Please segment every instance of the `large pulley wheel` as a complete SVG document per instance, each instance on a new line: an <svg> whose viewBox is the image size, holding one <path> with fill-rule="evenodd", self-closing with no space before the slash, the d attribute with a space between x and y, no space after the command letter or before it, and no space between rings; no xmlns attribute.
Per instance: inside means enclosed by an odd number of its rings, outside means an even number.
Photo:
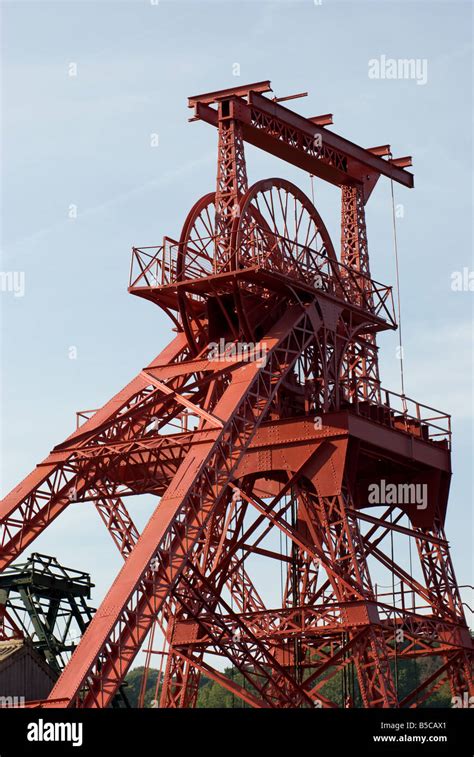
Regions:
<svg viewBox="0 0 474 757"><path fill-rule="evenodd" d="M192 208L186 219L180 236L177 260L177 281L196 280L212 275L214 268L215 230L215 193L211 192L199 199ZM196 293L186 291L178 285L178 303L182 324L190 346L193 351L197 351L197 338L201 322L205 315L206 306L205 299Z"/></svg>
<svg viewBox="0 0 474 757"><path fill-rule="evenodd" d="M255 266L259 266L294 279L321 286L317 279L331 278L337 262L336 255L326 227L311 201L298 187L284 179L272 178L257 182L240 198L238 211L232 226L230 257L231 269L236 270ZM209 193L196 202L185 221L180 239L177 262L177 281L198 280L212 275L215 270L215 193ZM184 331L193 352L198 350L198 335L206 315L206 301L198 294L178 286L178 305ZM243 333L250 337L251 329L247 321L241 288L235 284L235 303Z"/></svg>
<svg viewBox="0 0 474 757"><path fill-rule="evenodd" d="M257 182L249 188L240 200L239 213L234 220L232 236L234 255L234 268L239 269L257 265L293 278L297 278L312 284L317 276L330 276L337 261L335 252L326 227L311 201L300 189L286 179L272 178Z"/></svg>
<svg viewBox="0 0 474 757"><path fill-rule="evenodd" d="M233 267L239 269L256 266L285 275L289 280L293 279L320 288L331 288L338 265L335 251L325 225L310 199L295 185L285 179L271 178L254 183L241 198L238 215L234 220L232 238L234 256ZM293 377L289 377L282 386L290 395L304 398L305 388Z"/></svg>
<svg viewBox="0 0 474 757"><path fill-rule="evenodd" d="M184 223L179 242L177 261L176 276L178 282L197 280L210 276L216 271L215 264L216 237L215 224L215 193L211 192L205 195L197 201L190 211ZM199 331L202 323L206 316L206 300L198 294L178 286L177 294L179 311L183 328L192 351L198 352ZM240 292L237 284L234 285L234 294L238 320L244 333L249 337L249 331L240 297ZM264 219L260 218L260 226L265 227Z"/></svg>

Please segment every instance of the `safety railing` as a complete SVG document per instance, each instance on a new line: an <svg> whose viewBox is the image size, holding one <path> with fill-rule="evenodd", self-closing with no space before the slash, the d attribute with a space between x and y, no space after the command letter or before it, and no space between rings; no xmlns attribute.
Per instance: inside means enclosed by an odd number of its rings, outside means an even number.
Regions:
<svg viewBox="0 0 474 757"><path fill-rule="evenodd" d="M377 386L371 380L359 378L355 387L352 383L343 388L343 394L346 398L347 405L358 414L394 429L404 431L425 441L444 442L449 449L451 445L451 415L390 390Z"/></svg>
<svg viewBox="0 0 474 757"><path fill-rule="evenodd" d="M177 280L177 263L179 244L174 240L168 237L163 237L163 244L159 246L133 247L132 252L129 287L146 287L153 288L171 285Z"/></svg>
<svg viewBox="0 0 474 757"><path fill-rule="evenodd" d="M396 325L392 292L392 288L378 282L353 268L331 258L324 247L318 251L272 232L259 229L258 234L247 236L243 241L240 253L241 262L256 265L264 269L273 271L294 279L308 283L343 300L359 306L395 326Z"/></svg>
<svg viewBox="0 0 474 757"><path fill-rule="evenodd" d="M281 274L300 283L308 284L347 302L356 305L395 326L394 304L391 287L384 285L344 264L330 258L325 249L318 251L270 232L265 232L253 240L246 239L240 251L236 268L243 269L256 266L262 269ZM132 256L129 289L165 287L175 284L178 279L178 260L180 244L166 236L161 246L136 247L132 248ZM185 252L182 279L196 279L223 271L221 262L218 270L214 269L208 255L208 250L215 243L215 238L209 238L189 241ZM207 251L206 255L200 253L203 248Z"/></svg>
<svg viewBox="0 0 474 757"><path fill-rule="evenodd" d="M392 292L390 287L383 285L345 265L328 257L325 250L319 251L265 231L265 241L261 237L253 246L247 242L242 247L239 268L247 268L253 266L279 273L311 285L345 301L356 304L374 315L395 325ZM360 377L355 382L351 380L341 386L341 396L351 410L397 430L401 430L428 441L444 441L450 447L451 435L451 419L449 415L397 393L383 388L369 379ZM164 287L175 284L178 278L177 264L180 244L166 236L161 246L133 248L130 278L130 289ZM193 279L212 274L212 263L207 255L204 265L200 259L200 245L207 242L207 249L213 240L210 238L188 243L183 278Z"/></svg>

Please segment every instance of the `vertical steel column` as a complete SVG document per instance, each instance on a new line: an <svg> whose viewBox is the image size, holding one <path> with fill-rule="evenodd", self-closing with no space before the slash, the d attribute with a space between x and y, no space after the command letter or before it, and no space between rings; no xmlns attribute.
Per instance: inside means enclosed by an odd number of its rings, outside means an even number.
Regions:
<svg viewBox="0 0 474 757"><path fill-rule="evenodd" d="M361 274L358 283L361 290L366 291L370 283L370 268L366 227L364 198L362 186L342 186L341 229L341 263L346 266ZM378 350L374 334L366 334L353 342L347 350L342 379L343 386L348 393L351 401L363 400L367 401L380 400L380 381L378 365ZM362 298L357 289L354 293L354 299L357 304Z"/></svg>
<svg viewBox="0 0 474 757"><path fill-rule="evenodd" d="M458 642L461 647L467 645L467 638L463 641L463 634L467 637L468 633L464 611L446 536L443 528L440 523L435 523L428 533L420 530L420 535L416 540L421 566L427 587L433 597L432 609L435 616L460 624ZM448 676L452 696L463 696L466 691L471 696L474 692L472 677L471 659L466 648L462 648L456 665L450 666ZM433 542L428 538L432 534L437 540ZM466 631L462 632L461 627L465 627Z"/></svg>
<svg viewBox="0 0 474 757"><path fill-rule="evenodd" d="M238 202L240 197L248 188L242 131L240 123L233 118L234 100L224 100L219 103L218 140L218 155L217 178L215 202L216 212L216 237L214 267L214 272L229 270L232 266L231 233L232 223L239 209Z"/></svg>

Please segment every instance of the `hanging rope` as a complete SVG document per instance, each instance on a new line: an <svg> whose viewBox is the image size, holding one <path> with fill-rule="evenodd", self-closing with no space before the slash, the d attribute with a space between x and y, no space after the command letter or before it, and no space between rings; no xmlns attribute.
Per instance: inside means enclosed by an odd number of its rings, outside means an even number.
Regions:
<svg viewBox="0 0 474 757"><path fill-rule="evenodd" d="M312 203L314 207L315 196L314 191L314 177L311 173L310 175L311 191L312 199Z"/></svg>
<svg viewBox="0 0 474 757"><path fill-rule="evenodd" d="M395 646L394 649L395 653L394 660L395 682L395 686L398 699L398 661L397 638L395 603L395 577L392 571L392 601L394 609L394 618L393 622L394 630L394 642ZM391 554L391 561L394 565L394 547L393 530L391 527L390 532ZM392 510L390 513L390 521L392 525L393 519ZM403 586L400 584L400 591L403 592Z"/></svg>
<svg viewBox="0 0 474 757"><path fill-rule="evenodd" d="M408 538L409 540L409 574L412 579L413 577L413 573L412 550L412 538L411 533ZM412 608L413 614L415 611L415 593L412 588ZM408 527L411 528L411 523L410 519L407 514Z"/></svg>
<svg viewBox="0 0 474 757"><path fill-rule="evenodd" d="M244 530L244 518L242 518L241 525L241 530L240 535L242 546L241 551L242 575L241 573L242 589L242 611L244 614L246 610L245 583L245 555L243 542ZM242 676L243 688L245 692L246 686L246 679L244 675ZM245 701L241 700L241 707L245 708L246 706Z"/></svg>
<svg viewBox="0 0 474 757"><path fill-rule="evenodd" d="M159 651L158 653L161 659L157 677L156 682L154 694L154 700L157 704L159 702L161 695L163 680L163 669L165 657L168 656L166 636L163 636L163 644L161 654Z"/></svg>
<svg viewBox="0 0 474 757"><path fill-rule="evenodd" d="M283 584L283 540L282 542L283 537L281 529L279 529L279 546L281 558L280 563L280 596L281 594L280 603L283 608L283 599L284 595Z"/></svg>
<svg viewBox="0 0 474 757"><path fill-rule="evenodd" d="M155 622L152 627L151 633L149 634L148 641L148 645L146 650L145 663L141 683L138 701L138 706L143 709L144 705L144 701L147 687L149 671L150 673L151 658L153 651L155 632L157 623Z"/></svg>
<svg viewBox="0 0 474 757"><path fill-rule="evenodd" d="M231 506L233 509L231 522L232 532L235 535L237 531L237 503L233 495L231 502ZM234 611L234 600L233 593L234 585L233 578L231 575L230 588L230 603L232 615ZM231 665L231 679L234 684L234 675L235 669L234 663L232 660ZM232 705L233 710L235 706L235 696L232 691L231 697Z"/></svg>
<svg viewBox="0 0 474 757"><path fill-rule="evenodd" d="M396 279L397 301L398 328L400 357L401 391L402 398L405 398L404 372L403 353L402 330L401 309L400 286L399 267L398 244L397 238L396 219L394 192L394 185L393 178L391 178L391 191L392 213L393 239L394 254L395 258ZM392 154L390 152L390 158L392 158Z"/></svg>
<svg viewBox="0 0 474 757"><path fill-rule="evenodd" d="M412 538L411 533L408 537L409 545L409 573L411 578L413 578L412 548ZM416 654L413 657L413 669L414 679L418 684L417 663ZM415 614L415 593L412 589L412 610ZM411 527L411 523L410 519L407 514L408 527Z"/></svg>
<svg viewBox="0 0 474 757"><path fill-rule="evenodd" d="M283 571L283 537L282 530L278 528L279 534L279 541L280 559L279 561L280 565L280 604L283 609L284 596ZM285 652L283 649L283 662L285 657Z"/></svg>

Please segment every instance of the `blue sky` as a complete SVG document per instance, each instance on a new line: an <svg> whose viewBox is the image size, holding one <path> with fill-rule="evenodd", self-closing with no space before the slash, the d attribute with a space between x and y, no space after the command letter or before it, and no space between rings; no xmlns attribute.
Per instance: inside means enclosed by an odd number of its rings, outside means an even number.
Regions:
<svg viewBox="0 0 474 757"><path fill-rule="evenodd" d="M0 291L2 322L2 497L74 428L76 410L101 406L171 340L170 324L157 308L126 293L131 246L159 244L164 234L176 237L192 203L215 186L216 132L205 124L188 124L187 95L269 78L277 96L309 90L309 97L291 104L304 115L334 112L334 130L364 146L391 143L394 154L414 156L415 190L395 187L396 201L404 206L398 224L407 395L452 413L454 430L453 480L447 523L459 584L472 583L472 292L452 292L451 273L472 267L472 133L472 5L458 2L290 2L131 2L23 2L2 2L2 270L25 272L25 296ZM93 509L76 505L34 543L34 550L55 554L65 564L90 570L97 585L94 601L98 602L121 563ZM366 210L373 277L385 283L395 283L389 182L380 180ZM428 81L422 86L414 80L375 80L368 77L369 60L381 57L427 59ZM253 148L247 148L249 180L283 175L310 193L308 176ZM339 231L339 190L316 182L316 204L337 247ZM382 384L399 392L400 386L395 333L382 336ZM151 511L151 501L131 505L137 521L142 523ZM152 133L159 134L159 147L149 146ZM77 219L67 216L71 205L77 206ZM77 65L77 77L68 76L71 63ZM77 349L77 359L70 359L70 347ZM238 62L241 77L232 75Z"/></svg>

